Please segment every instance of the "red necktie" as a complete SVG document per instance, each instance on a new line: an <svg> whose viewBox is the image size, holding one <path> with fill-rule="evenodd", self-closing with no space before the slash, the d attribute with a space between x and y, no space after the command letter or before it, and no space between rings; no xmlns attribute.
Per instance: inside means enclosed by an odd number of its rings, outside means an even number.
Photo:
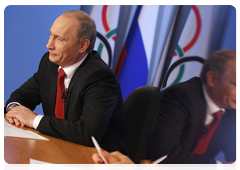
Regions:
<svg viewBox="0 0 240 170"><path fill-rule="evenodd" d="M216 130L218 125L219 125L222 115L222 110L219 110L219 111L213 114L214 118L212 122L207 126L208 132L208 134L203 134L195 148L193 152L200 155L203 155L206 151L213 135L214 135L215 130Z"/></svg>
<svg viewBox="0 0 240 170"><path fill-rule="evenodd" d="M56 118L64 119L64 115L65 99L63 95L62 97L63 92L65 91L64 78L66 75L63 69L61 68L59 71L58 75L57 92L56 98L55 113Z"/></svg>

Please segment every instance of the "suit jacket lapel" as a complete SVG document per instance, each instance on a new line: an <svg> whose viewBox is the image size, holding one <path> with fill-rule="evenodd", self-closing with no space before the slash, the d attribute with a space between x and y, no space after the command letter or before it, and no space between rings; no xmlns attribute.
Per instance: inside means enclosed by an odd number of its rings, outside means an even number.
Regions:
<svg viewBox="0 0 240 170"><path fill-rule="evenodd" d="M74 74L71 80L68 88L67 97L65 103L65 117L67 117L67 114L66 116L68 109L69 103L69 99L71 96L73 89L74 86L76 82L81 74L81 73L85 67L86 64L90 59L92 55L92 53L89 53L88 55L83 62L77 69Z"/></svg>
<svg viewBox="0 0 240 170"><path fill-rule="evenodd" d="M204 130L204 124L206 117L206 106L207 106L203 91L202 84L200 80L197 85L200 86L197 88L201 91L197 92L200 94L198 99L195 101L197 101L199 106L202 106L199 109L199 127L196 140L195 139L195 144L197 144L197 143L201 137Z"/></svg>
<svg viewBox="0 0 240 170"><path fill-rule="evenodd" d="M65 117L67 117L67 114L66 116L68 109L69 103L69 99L71 96L73 89L74 86L81 73L79 70L79 67L74 74L70 82L67 92L67 97L65 101Z"/></svg>
<svg viewBox="0 0 240 170"><path fill-rule="evenodd" d="M49 93L49 96L50 100L49 98L50 113L53 113L52 117L53 116L55 116L55 111L56 97L57 85L58 69L59 66L54 64L51 68L51 73L49 73L51 78L49 80L50 82L49 83L51 87L50 86L51 92L50 91L51 95Z"/></svg>

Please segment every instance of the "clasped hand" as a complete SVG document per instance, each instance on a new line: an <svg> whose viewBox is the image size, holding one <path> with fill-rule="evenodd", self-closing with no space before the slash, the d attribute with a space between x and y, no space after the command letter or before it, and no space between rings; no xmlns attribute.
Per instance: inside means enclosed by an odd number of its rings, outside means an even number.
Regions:
<svg viewBox="0 0 240 170"><path fill-rule="evenodd" d="M16 124L18 126L23 126L21 127L27 126L31 128L33 128L33 122L37 114L38 113L34 112L28 108L24 106L20 105L22 106L17 106L13 108L7 112L6 117L9 122L9 123L14 124Z"/></svg>

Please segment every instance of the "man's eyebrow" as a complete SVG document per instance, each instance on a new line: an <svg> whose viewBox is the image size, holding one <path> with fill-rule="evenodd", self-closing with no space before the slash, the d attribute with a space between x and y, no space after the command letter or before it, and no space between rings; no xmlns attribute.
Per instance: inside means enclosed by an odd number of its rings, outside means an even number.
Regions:
<svg viewBox="0 0 240 170"><path fill-rule="evenodd" d="M68 37L64 37L60 35L56 34L53 34L54 37L58 37L62 39L63 40L67 41L68 39ZM50 29L50 34L52 34L51 30Z"/></svg>
<svg viewBox="0 0 240 170"><path fill-rule="evenodd" d="M62 37L62 36L55 34L53 35L57 37ZM50 29L50 34L52 34L51 30Z"/></svg>

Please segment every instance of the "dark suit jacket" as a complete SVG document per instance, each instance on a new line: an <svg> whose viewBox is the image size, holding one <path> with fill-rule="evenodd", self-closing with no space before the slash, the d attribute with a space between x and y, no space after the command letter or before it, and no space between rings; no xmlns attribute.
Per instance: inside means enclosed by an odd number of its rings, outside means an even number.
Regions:
<svg viewBox="0 0 240 170"><path fill-rule="evenodd" d="M102 148L111 151L117 150L125 154L129 153L126 140L126 133L123 102L120 87L116 77L110 68L105 64L96 51L93 52L89 53L85 60L76 70L69 85L68 91L65 103L65 120L60 120L55 117L55 105L57 85L58 66L50 61L48 52L44 55L40 63L37 73L26 82L12 94L6 105L10 102L14 101L18 102L34 111L36 106L42 102L44 116L40 122L37 130L49 135L73 142L88 146L93 146L91 136L94 136Z"/></svg>
<svg viewBox="0 0 240 170"><path fill-rule="evenodd" d="M225 154L227 161L235 161L236 157L236 110L229 110L227 109L214 135L206 152L203 156L193 153L193 151L202 134L206 113L206 103L203 92L202 83L199 78L195 77L186 82L178 84L168 88L162 92L159 103L158 112L155 129L154 129L151 147L151 159L155 160L160 157L167 154L169 156L162 163L188 164L191 163L197 164L202 163L215 163L217 162L213 159L221 149Z"/></svg>

